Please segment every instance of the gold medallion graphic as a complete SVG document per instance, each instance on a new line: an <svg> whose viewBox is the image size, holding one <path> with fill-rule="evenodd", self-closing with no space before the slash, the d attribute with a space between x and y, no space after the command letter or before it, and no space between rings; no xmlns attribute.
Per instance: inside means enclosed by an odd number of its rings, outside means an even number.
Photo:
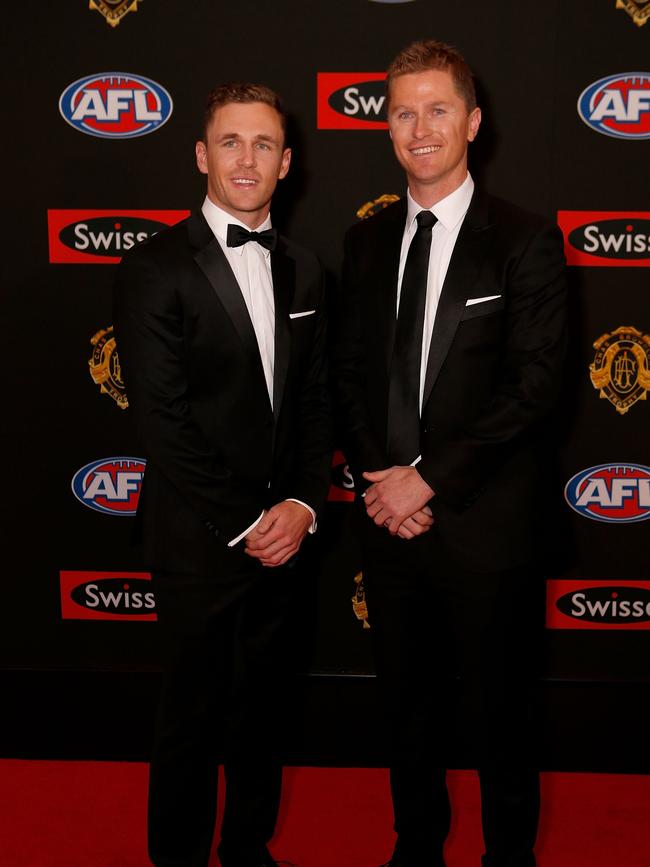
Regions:
<svg viewBox="0 0 650 867"><path fill-rule="evenodd" d="M622 416L638 401L647 399L647 392L650 388L650 336L630 326L617 328L614 332L602 335L593 345L596 350L594 361L590 366L590 379L595 389L599 390L599 397L607 399Z"/></svg>
<svg viewBox="0 0 650 867"><path fill-rule="evenodd" d="M89 9L99 11L111 27L116 27L127 14L132 11L136 13L139 2L143 2L143 0L89 0Z"/></svg>
<svg viewBox="0 0 650 867"><path fill-rule="evenodd" d="M121 368L112 325L107 328L99 331L90 339L93 349L92 355L89 361L90 374L95 384L100 385L100 392L109 395L117 404L120 409L126 409L129 405L121 372Z"/></svg>
<svg viewBox="0 0 650 867"><path fill-rule="evenodd" d="M357 210L356 215L359 219L367 219L385 208L394 202L399 200L400 197L394 194L384 194L376 199L365 203Z"/></svg>
<svg viewBox="0 0 650 867"><path fill-rule="evenodd" d="M616 5L616 9L624 9L638 27L645 25L650 18L650 0L617 0Z"/></svg>
<svg viewBox="0 0 650 867"><path fill-rule="evenodd" d="M358 620L362 621L364 629L369 629L370 625L368 621L368 612L365 595L365 590L362 573L359 573L354 577L355 589L354 595L351 600L354 614Z"/></svg>

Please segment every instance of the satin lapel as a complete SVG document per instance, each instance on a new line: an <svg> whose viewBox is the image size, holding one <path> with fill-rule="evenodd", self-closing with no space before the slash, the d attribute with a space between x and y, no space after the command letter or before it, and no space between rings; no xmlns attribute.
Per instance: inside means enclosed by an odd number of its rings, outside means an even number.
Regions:
<svg viewBox="0 0 650 867"><path fill-rule="evenodd" d="M194 256L195 260L206 276L238 333L247 352L254 353L259 357L259 350L253 326L243 297L240 288L217 239L213 236L206 246L197 252Z"/></svg>
<svg viewBox="0 0 650 867"><path fill-rule="evenodd" d="M454 337L468 298L479 275L481 267L488 249L490 234L487 224L487 208L485 200L479 195L472 202L458 236L443 285L436 313L427 364L423 402L424 407L429 398Z"/></svg>
<svg viewBox="0 0 650 867"><path fill-rule="evenodd" d="M279 249L271 253L271 262L275 308L275 337L273 391L273 416L277 420L281 406L288 370L291 346L291 335L289 321L289 315L295 290L295 262Z"/></svg>
<svg viewBox="0 0 650 867"><path fill-rule="evenodd" d="M393 351L397 317L397 289L399 270L399 262L407 210L406 199L404 198L390 208L390 212L381 226L381 232L376 235L373 253L376 270L375 284L377 291L376 305L370 315L376 319L377 345L383 347L386 370L389 369Z"/></svg>

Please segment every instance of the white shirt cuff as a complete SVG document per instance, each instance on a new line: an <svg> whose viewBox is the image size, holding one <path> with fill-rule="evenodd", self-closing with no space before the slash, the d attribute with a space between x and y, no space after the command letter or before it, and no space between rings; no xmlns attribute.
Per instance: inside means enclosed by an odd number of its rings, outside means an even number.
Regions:
<svg viewBox="0 0 650 867"><path fill-rule="evenodd" d="M287 501L295 502L301 505L308 510L312 517L312 523L308 531L311 534L315 534L317 527L317 519L315 511L308 505L302 501L295 498L287 498Z"/></svg>
<svg viewBox="0 0 650 867"><path fill-rule="evenodd" d="M262 511L258 518L245 530L239 535L228 543L228 547L232 547L234 546L248 535L259 523L264 515L264 511Z"/></svg>
<svg viewBox="0 0 650 867"><path fill-rule="evenodd" d="M317 527L317 520L315 511L308 505L302 501L294 498L287 498L287 501L295 502L307 509L312 517L312 523L308 530L309 534L315 534ZM246 537L259 523L264 515L264 510L257 519L245 530L239 535L228 543L228 547L233 547Z"/></svg>

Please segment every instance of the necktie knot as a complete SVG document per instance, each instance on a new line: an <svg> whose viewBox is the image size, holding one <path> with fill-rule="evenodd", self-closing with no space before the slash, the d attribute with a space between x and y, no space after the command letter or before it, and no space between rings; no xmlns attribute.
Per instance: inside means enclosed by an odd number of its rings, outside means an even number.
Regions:
<svg viewBox="0 0 650 867"><path fill-rule="evenodd" d="M277 230L272 228L260 232L250 231L236 224L228 224L226 242L228 247L238 247L243 245L250 241L254 241L266 249L271 251L275 249L277 242Z"/></svg>
<svg viewBox="0 0 650 867"><path fill-rule="evenodd" d="M427 210L422 210L417 214L416 219L418 224L418 228L425 228L423 229L431 228L437 222L437 218L431 211Z"/></svg>

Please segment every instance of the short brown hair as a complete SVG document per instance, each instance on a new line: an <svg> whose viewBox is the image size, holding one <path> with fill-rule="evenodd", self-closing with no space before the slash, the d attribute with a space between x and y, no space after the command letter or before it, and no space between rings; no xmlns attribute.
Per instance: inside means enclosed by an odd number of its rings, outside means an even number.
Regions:
<svg viewBox="0 0 650 867"><path fill-rule="evenodd" d="M287 117L281 100L278 94L267 86L253 83L232 82L215 87L209 94L207 99L203 122L203 139L206 140L208 128L217 109L230 103L264 103L273 108L278 113L285 140L287 133Z"/></svg>
<svg viewBox="0 0 650 867"><path fill-rule="evenodd" d="M469 114L476 107L477 103L473 73L461 54L455 47L436 40L421 40L412 43L403 49L393 60L387 69L387 87L388 101L390 101L390 87L393 80L402 75L433 70L447 71L451 74L457 93L464 100Z"/></svg>

